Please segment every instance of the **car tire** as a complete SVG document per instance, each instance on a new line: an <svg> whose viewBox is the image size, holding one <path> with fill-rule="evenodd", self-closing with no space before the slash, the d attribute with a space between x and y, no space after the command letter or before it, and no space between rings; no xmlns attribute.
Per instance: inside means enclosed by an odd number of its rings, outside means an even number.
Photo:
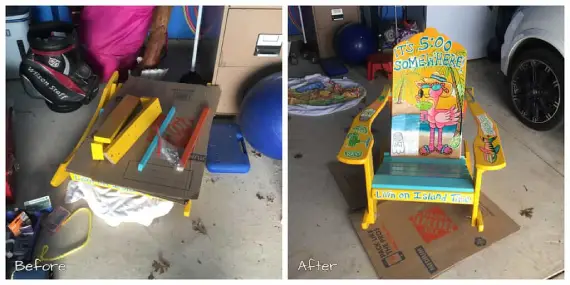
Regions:
<svg viewBox="0 0 570 285"><path fill-rule="evenodd" d="M537 131L546 131L556 129L564 124L564 58L557 53L549 49L543 48L536 48L524 51L518 55L509 66L508 76L509 100L511 108L514 113L519 120L528 127ZM555 108L548 117L543 111L542 113L546 119L537 122L536 116L531 115L520 109L531 110L527 105L534 100L535 105L542 105L544 109L546 103L551 104L549 108ZM538 87L530 87L533 81L525 72L529 72L524 68L528 68L533 62L537 64L537 71L540 73L535 73L534 80L543 83ZM528 89L540 90L538 91L528 91L523 95L521 94ZM528 81L520 78L529 78ZM530 111L536 114L539 111ZM548 93L539 94L543 91ZM553 83L557 81L558 85ZM537 76L545 76L541 78ZM558 102L557 107L555 102Z"/></svg>

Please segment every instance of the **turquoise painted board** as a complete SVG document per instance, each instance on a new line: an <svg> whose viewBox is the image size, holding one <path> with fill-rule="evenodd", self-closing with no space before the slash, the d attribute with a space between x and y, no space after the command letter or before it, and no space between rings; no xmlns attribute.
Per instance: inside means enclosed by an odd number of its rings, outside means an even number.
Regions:
<svg viewBox="0 0 570 285"><path fill-rule="evenodd" d="M464 158L450 160L452 159L398 157L393 157L386 153L384 159L373 180L373 188L380 189L405 190L424 190L439 191L462 192L472 193L474 189L473 181L468 171Z"/></svg>

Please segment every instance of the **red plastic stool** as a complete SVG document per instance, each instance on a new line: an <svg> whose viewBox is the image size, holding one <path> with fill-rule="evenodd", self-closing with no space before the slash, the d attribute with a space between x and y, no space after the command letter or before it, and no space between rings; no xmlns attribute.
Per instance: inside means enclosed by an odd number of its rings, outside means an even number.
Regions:
<svg viewBox="0 0 570 285"><path fill-rule="evenodd" d="M393 57L391 53L376 53L368 56L367 61L367 79L370 81L374 80L374 76L377 71L384 71L389 79L392 80L392 73L393 69L392 58Z"/></svg>

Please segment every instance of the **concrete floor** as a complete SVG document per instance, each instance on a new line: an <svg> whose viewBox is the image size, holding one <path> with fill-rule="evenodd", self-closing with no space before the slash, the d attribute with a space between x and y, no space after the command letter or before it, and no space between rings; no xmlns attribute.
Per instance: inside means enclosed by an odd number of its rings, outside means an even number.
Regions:
<svg viewBox="0 0 570 285"><path fill-rule="evenodd" d="M518 232L494 244L489 248L469 257L441 275L440 278L526 278L543 279L563 270L564 260L563 212L564 208L564 145L563 130L541 133L529 130L514 117L500 98L506 90L498 65L484 60L468 62L467 83L475 88L475 97L499 126L504 150L507 157L507 167L502 171L485 173L482 191L522 227ZM289 228L288 278L378 278L348 218L349 209L326 164L334 160L345 136L344 129L350 126L353 116L359 112L355 109L321 117L291 117L289 121ZM381 77L371 82L366 81L364 68L351 69L348 77L363 84L368 91L367 104L376 99L387 80ZM338 263L333 271L297 271L300 262L311 257L325 263ZM289 66L289 77L296 77L323 72L319 67L300 59L298 66ZM474 137L476 131L472 116L467 116L464 127L464 137L470 140ZM377 123L388 119L390 113L385 110L377 117L375 127L379 133L387 133L388 127ZM534 206L534 216L530 219L519 215L519 210ZM294 154L302 153L302 158L295 159Z"/></svg>
<svg viewBox="0 0 570 285"><path fill-rule="evenodd" d="M281 278L282 269L281 182L281 162L264 157L258 157L250 153L251 171L244 175L218 175L206 173L203 179L200 198L194 202L190 219L182 216L182 206L176 205L168 215L157 219L149 228L138 224L122 224L115 229L94 216L91 240L87 247L63 260L67 270L55 274L60 278L94 279L109 278L147 279L152 269L153 260L157 260L160 254L171 263L170 269L162 275L154 273L155 279L180 278L186 279ZM16 111L14 123L16 146L16 155L20 168L17 174L17 198L20 205L25 201L50 194L53 204L58 205L63 203L67 182L57 189L52 188L49 182L58 165L68 154L76 143L96 108L97 101L70 114L58 114L49 110L42 100L31 99L24 92L19 81L7 83L7 105L13 105ZM65 226L58 234L48 239L46 235L40 243L50 243L50 254L60 254L84 239L86 228L86 219L78 217ZM180 57L185 59L169 72L168 79L177 81L190 65L190 57L187 49ZM207 229L207 236L192 230L192 221L200 218ZM258 199L257 193L269 198ZM66 205L73 209L79 205ZM176 52L169 51L170 56Z"/></svg>

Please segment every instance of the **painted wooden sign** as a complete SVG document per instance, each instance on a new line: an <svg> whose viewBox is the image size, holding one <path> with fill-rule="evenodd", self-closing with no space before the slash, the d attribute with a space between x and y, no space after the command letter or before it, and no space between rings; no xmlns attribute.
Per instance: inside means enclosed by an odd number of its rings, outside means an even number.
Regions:
<svg viewBox="0 0 570 285"><path fill-rule="evenodd" d="M391 156L423 156L457 158L461 156L462 134L461 128L466 108L464 103L467 53L464 47L454 42L433 28L427 28L425 32L414 35L409 39L400 43L393 49L392 120Z"/></svg>
<svg viewBox="0 0 570 285"><path fill-rule="evenodd" d="M374 189L373 197L377 200L394 200L401 201L424 202L455 204L473 204L473 194L471 193L448 192L430 191L408 190L394 190Z"/></svg>

